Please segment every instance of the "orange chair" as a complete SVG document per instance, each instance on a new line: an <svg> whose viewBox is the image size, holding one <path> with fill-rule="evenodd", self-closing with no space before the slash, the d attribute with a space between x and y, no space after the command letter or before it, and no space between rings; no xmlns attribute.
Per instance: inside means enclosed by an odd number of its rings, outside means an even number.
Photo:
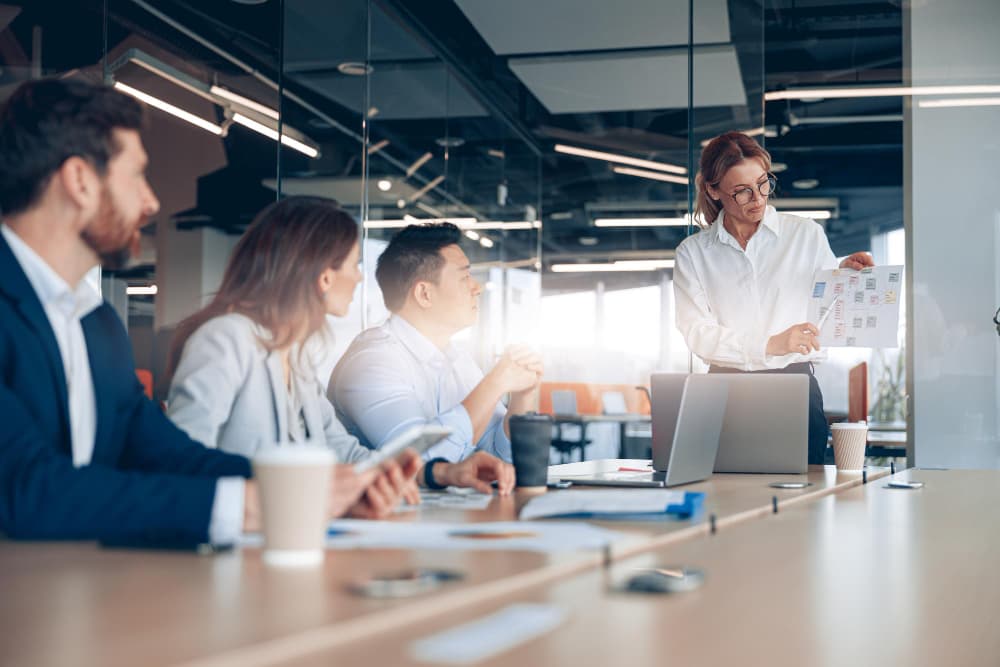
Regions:
<svg viewBox="0 0 1000 667"><path fill-rule="evenodd" d="M145 395L152 400L153 394L153 376L151 371L146 369L136 369L136 375L143 387Z"/></svg>

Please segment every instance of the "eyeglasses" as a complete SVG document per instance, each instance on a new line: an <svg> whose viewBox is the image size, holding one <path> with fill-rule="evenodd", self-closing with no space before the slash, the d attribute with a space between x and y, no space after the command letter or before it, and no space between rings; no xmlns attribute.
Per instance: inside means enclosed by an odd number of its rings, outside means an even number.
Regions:
<svg viewBox="0 0 1000 667"><path fill-rule="evenodd" d="M766 181L757 184L756 188L762 197L767 198L776 190L777 178L772 174L768 174ZM737 204L742 206L748 204L754 200L754 190L749 187L745 187L730 195Z"/></svg>

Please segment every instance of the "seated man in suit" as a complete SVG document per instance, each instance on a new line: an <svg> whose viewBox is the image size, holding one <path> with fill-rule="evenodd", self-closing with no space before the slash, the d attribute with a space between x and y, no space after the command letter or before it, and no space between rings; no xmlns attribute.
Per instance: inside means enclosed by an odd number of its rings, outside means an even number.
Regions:
<svg viewBox="0 0 1000 667"><path fill-rule="evenodd" d="M100 263L109 268L122 267L139 239L139 229L160 207L145 177L146 156L139 136L144 111L137 101L106 87L67 80L41 80L21 85L0 112L0 333L0 534L23 539L92 539L144 543L229 543L243 530L257 530L259 505L248 459L205 448L178 430L143 393L134 372L128 337L114 311L84 277ZM330 505L332 515L354 506L362 513L387 513L406 484L404 472L397 466L376 478L339 469ZM419 462L415 454L406 465L414 475ZM380 487L373 499L366 486L375 482Z"/></svg>
<svg viewBox="0 0 1000 667"><path fill-rule="evenodd" d="M408 226L395 235L378 260L376 278L391 316L383 325L365 331L354 340L335 368L327 391L345 427L369 447L376 448L415 423L436 423L453 428L453 435L425 453L424 483L432 488L455 483L450 478L455 462L466 460L493 461L495 456L509 463L511 457L507 415L534 410L543 369L539 355L520 345L509 348L485 377L470 355L452 344L452 336L476 323L481 285L471 276L469 260L460 247L461 231L451 223ZM510 393L509 410L500 402L504 395ZM503 477L512 479L509 464L504 464Z"/></svg>

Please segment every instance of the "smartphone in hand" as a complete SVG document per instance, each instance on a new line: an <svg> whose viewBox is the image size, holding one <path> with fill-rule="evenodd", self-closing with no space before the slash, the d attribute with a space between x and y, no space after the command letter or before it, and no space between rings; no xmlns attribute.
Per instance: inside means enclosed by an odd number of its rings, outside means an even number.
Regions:
<svg viewBox="0 0 1000 667"><path fill-rule="evenodd" d="M426 424L413 426L386 443L367 458L355 464L355 472L361 473L376 467L389 460L396 458L406 449L414 449L419 455L451 434L452 429L436 425Z"/></svg>

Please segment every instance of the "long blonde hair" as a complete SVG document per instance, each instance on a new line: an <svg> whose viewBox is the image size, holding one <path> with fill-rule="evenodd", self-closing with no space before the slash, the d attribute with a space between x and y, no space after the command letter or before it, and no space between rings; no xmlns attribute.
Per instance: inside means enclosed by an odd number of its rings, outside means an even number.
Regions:
<svg viewBox="0 0 1000 667"><path fill-rule="evenodd" d="M698 173L695 180L697 191L695 211L695 220L706 227L714 222L722 209L721 203L710 196L706 185L716 187L730 168L746 159L759 159L767 173L771 171L771 155L753 139L740 132L730 131L713 138L704 149L701 156Z"/></svg>
<svg viewBox="0 0 1000 667"><path fill-rule="evenodd" d="M168 378L176 369L188 338L203 324L214 317L228 313L241 313L266 329L273 337L262 342L268 350L279 349L304 340L322 329L325 323L325 304L315 281L326 268L339 269L359 238L358 224L332 200L316 197L292 196L271 204L259 213L235 247L226 267L220 288L209 304L180 323L173 337L168 359Z"/></svg>

